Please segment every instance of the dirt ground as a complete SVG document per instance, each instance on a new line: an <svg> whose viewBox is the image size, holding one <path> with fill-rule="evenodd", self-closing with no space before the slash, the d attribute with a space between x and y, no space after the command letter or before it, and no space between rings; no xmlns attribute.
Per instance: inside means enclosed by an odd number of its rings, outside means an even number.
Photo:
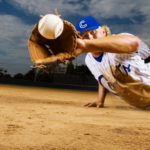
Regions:
<svg viewBox="0 0 150 150"><path fill-rule="evenodd" d="M84 104L97 100L97 92L59 89L45 88L21 86L7 85L0 84L0 150L150 150L150 110L142 110L135 108L120 100L111 94L107 94L105 108L91 108L83 107Z"/></svg>

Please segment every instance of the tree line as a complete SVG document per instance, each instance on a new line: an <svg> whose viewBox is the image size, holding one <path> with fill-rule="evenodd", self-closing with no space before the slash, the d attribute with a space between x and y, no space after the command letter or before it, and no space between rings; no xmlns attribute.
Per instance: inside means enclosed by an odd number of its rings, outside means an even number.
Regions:
<svg viewBox="0 0 150 150"><path fill-rule="evenodd" d="M93 79L93 77L92 75L86 66L87 65L74 65L71 60L70 63L66 66L62 66L57 63L54 63L49 66L49 67L42 69L35 68L31 68L28 72L24 74L20 73L18 73L14 75L13 76L9 74L7 70L3 68L0 68L0 78L9 78L13 79L26 80L40 82L46 82L51 83L56 82L56 83L58 82L56 81L65 83L65 81L71 83L75 82L73 83L84 83L87 78L87 77ZM78 81L75 81L76 80Z"/></svg>

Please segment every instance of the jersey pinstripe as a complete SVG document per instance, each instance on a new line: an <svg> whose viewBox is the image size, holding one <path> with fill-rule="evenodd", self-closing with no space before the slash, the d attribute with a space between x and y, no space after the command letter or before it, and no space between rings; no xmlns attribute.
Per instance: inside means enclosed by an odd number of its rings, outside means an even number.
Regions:
<svg viewBox="0 0 150 150"><path fill-rule="evenodd" d="M95 59L92 55L93 54L89 53L86 55L85 62L87 66L98 82L103 85L106 89L115 94L115 91L110 87L111 83L113 83L117 80L114 75L116 69L124 75L124 78L126 78L126 76L130 76L135 80L140 81L146 84L150 85L150 65L146 65L143 60L150 56L150 51L148 47L145 43L141 41L140 44L140 46L137 52L132 53L128 54L124 54L108 53L103 53L103 55L98 58Z"/></svg>

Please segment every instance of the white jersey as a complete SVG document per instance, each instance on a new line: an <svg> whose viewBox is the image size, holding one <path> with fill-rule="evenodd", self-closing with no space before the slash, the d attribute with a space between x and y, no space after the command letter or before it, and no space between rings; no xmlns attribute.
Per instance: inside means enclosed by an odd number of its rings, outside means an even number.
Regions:
<svg viewBox="0 0 150 150"><path fill-rule="evenodd" d="M114 76L114 72L116 69L125 76L123 77L126 78L126 76L131 76L134 80L143 82L144 83L150 85L150 67L144 63L144 59L145 59L150 56L150 51L148 47L145 43L141 41L140 44L138 51L129 54L125 54L107 53L103 53L100 57L96 58L93 57L91 53L89 53L86 55L85 62L91 72L94 76L97 81L108 90L113 93L115 94L116 93L110 85L112 85L109 83L113 83L117 80Z"/></svg>

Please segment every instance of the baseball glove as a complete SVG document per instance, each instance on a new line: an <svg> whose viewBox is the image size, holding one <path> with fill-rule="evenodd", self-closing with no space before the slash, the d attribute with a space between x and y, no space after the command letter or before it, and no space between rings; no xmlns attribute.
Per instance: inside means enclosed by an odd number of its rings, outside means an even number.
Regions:
<svg viewBox="0 0 150 150"><path fill-rule="evenodd" d="M81 37L80 36L79 33L75 28L72 23L71 23L67 21L63 20L64 26L63 32L62 33L58 38L54 39L47 39L40 35L39 31L38 30L38 24L36 24L32 31L31 35L28 41L28 47L30 55L32 62L36 65L33 67L37 68L41 68L46 67L52 62L56 62L57 61L61 63L67 64L68 63L70 59L75 59L77 56L74 54L74 50L76 49L77 44L76 39Z"/></svg>

